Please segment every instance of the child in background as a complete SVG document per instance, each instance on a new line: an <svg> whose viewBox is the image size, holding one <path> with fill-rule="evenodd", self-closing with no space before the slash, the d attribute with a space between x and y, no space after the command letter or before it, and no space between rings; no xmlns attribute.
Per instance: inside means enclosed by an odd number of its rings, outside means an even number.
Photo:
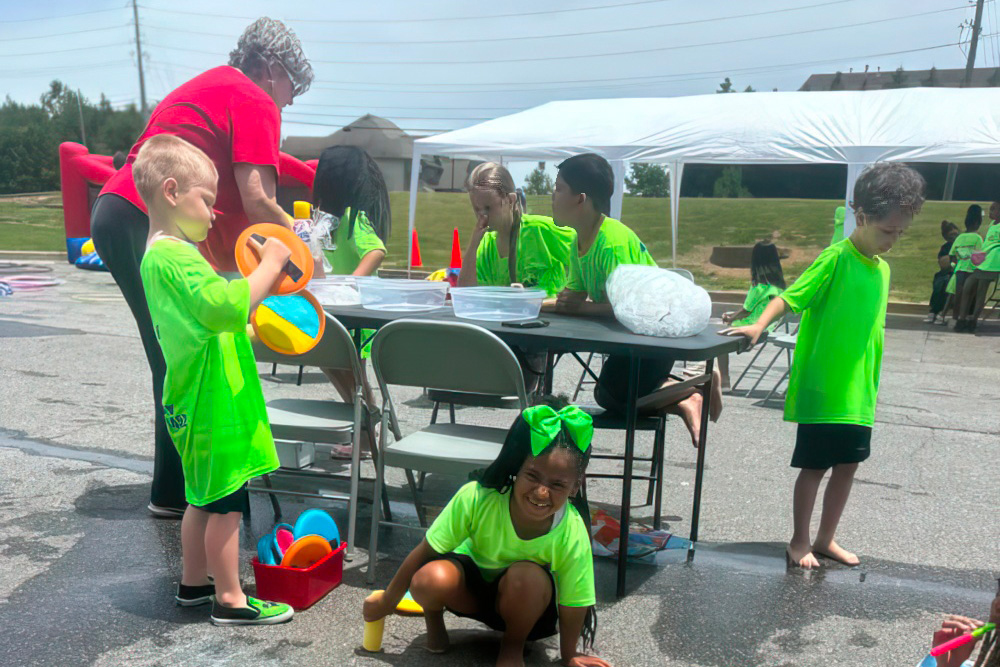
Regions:
<svg viewBox="0 0 1000 667"><path fill-rule="evenodd" d="M376 621L392 613L408 589L424 610L428 650L439 654L450 646L443 611L475 619L504 634L496 666L523 666L524 643L559 634L562 665L577 667L608 667L606 662L577 650L582 636L585 648L592 646L596 629L594 576L590 537L585 519L590 513L579 491L591 452L593 427L590 415L555 398L525 410L512 425L497 459L474 480L460 489L433 523L419 545L407 556L385 591L372 594L364 601L364 621Z"/></svg>
<svg viewBox="0 0 1000 667"><path fill-rule="evenodd" d="M325 258L331 266L331 275L371 276L377 271L386 255L385 245L391 231L391 210L388 192L380 168L367 152L355 146L332 146L323 151L319 160L313 185L314 215L313 229L329 226L330 239L323 241ZM322 370L345 402L353 403L355 393L354 378L352 372L323 368ZM334 458L351 459L352 445L333 445L332 450ZM363 436L368 442L368 451L362 450L362 457L375 450L374 428L365 430ZM363 389L369 405L375 405L370 386L365 381ZM361 357L368 358L371 344L366 344L361 351ZM362 340L369 340L375 332L363 329Z"/></svg>
<svg viewBox="0 0 1000 667"><path fill-rule="evenodd" d="M526 214L509 171L501 165L487 162L476 166L468 180L469 197L476 217L476 223L464 255L457 286L507 286L516 283L528 288L542 288L552 298L565 288L571 257L576 252L576 232L571 228L557 226L550 217ZM544 375L547 353L543 351L527 352L515 346L514 351L522 367L527 391L533 393Z"/></svg>
<svg viewBox="0 0 1000 667"><path fill-rule="evenodd" d="M560 313L614 317L613 309L606 296L606 282L611 273L621 264L657 266L646 247L634 232L621 222L610 218L610 203L614 188L614 177L610 164L602 157L591 153L571 157L560 164L552 197L552 211L556 223L574 228L577 233L577 251L572 253L568 283L552 308ZM610 355L603 363L594 392L596 402L607 411L624 414L630 362L628 356ZM702 395L694 389L688 396L679 401L671 395L669 405L648 405L647 413L669 412L681 416L692 438L692 444L698 448L700 435ZM641 363L638 385L638 397L642 398L667 387L672 381L669 376L673 366L673 360L647 359ZM711 419L716 422L721 412L721 379L717 376L711 403Z"/></svg>
<svg viewBox="0 0 1000 667"><path fill-rule="evenodd" d="M976 269L971 260L971 255L981 249L984 241L978 232L981 226L983 216L981 207L974 204L968 207L965 222L965 233L960 234L953 243L950 255L955 265L954 273L947 287L947 292L952 295L953 312L952 316L956 323L956 331L961 331L960 322L960 311L961 299L966 279Z"/></svg>
<svg viewBox="0 0 1000 667"><path fill-rule="evenodd" d="M957 225L944 219L941 224L941 234L945 242L941 246L937 255L939 268L933 279L929 313L924 323L935 323L943 325L947 324L947 314L949 294L947 292L947 286L950 281L954 271L950 253L955 239L959 236L960 232ZM937 320L940 314L940 321Z"/></svg>
<svg viewBox="0 0 1000 667"><path fill-rule="evenodd" d="M982 258L971 259L975 269L967 279L962 290L954 295L955 300L959 302L959 314L961 319L956 321L955 331L975 334L978 320L985 306L989 288L1000 276L1000 225L995 221L1000 213L1000 202L993 202L990 208L991 225L987 229L982 248L983 254Z"/></svg>
<svg viewBox="0 0 1000 667"><path fill-rule="evenodd" d="M510 172L502 165L488 162L476 166L468 180L469 197L476 217L476 224L465 252L458 280L458 287L481 285L508 286L514 283L544 289L549 296L556 296L565 288L572 254L576 251L576 232L572 228L557 226L551 217L525 214Z"/></svg>
<svg viewBox="0 0 1000 667"><path fill-rule="evenodd" d="M773 299L755 324L722 331L729 335L745 335L755 344L767 326L790 310L803 313L789 379L784 419L798 423L797 439L791 465L800 469L793 496L793 536L785 552L789 567L818 568L818 555L853 567L860 560L833 539L848 498L858 464L868 458L880 375L890 272L888 264L878 256L892 249L924 202L925 180L915 171L901 163L879 163L865 170L856 182L852 204L858 225L848 239L828 247L780 298ZM810 524L818 488L828 469L833 469L824 497L822 516L816 540L810 541Z"/></svg>
<svg viewBox="0 0 1000 667"><path fill-rule="evenodd" d="M248 278L228 282L217 274L193 244L205 239L214 217L217 175L213 164L202 151L174 135L161 134L148 139L138 153L133 169L136 188L149 210L149 236L140 271L154 328L167 366L162 399L167 427L182 461L188 505L181 524L183 572L176 596L177 605L192 606L212 603L211 623L218 625L280 624L293 618L290 606L244 596L239 579L239 528L242 515L249 507L247 480L277 469L278 460L269 426L256 364L246 331L249 312L263 301L280 275L291 251L275 239L268 239L260 250L260 265ZM214 585L208 581L208 571L214 574Z"/></svg>
<svg viewBox="0 0 1000 667"><path fill-rule="evenodd" d="M386 252L385 245L391 230L391 212L387 188L378 165L363 149L352 146L334 146L324 150L319 160L313 185L314 217L317 222L322 218L330 224L330 247L324 251L333 275L371 276L375 273L384 259Z"/></svg>
<svg viewBox="0 0 1000 667"><path fill-rule="evenodd" d="M771 241L762 241L755 244L751 257L751 288L748 292L741 310L723 314L722 319L723 323L735 327L746 326L755 323L772 299L780 294L786 285L777 248ZM729 354L718 357L719 367L722 378L722 388L730 387L729 363ZM776 322L771 325L770 330L777 326Z"/></svg>

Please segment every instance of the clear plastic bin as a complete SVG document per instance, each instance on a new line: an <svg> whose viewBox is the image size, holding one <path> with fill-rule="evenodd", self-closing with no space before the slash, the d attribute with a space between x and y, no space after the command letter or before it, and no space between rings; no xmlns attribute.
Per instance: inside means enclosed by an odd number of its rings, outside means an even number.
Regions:
<svg viewBox="0 0 1000 667"><path fill-rule="evenodd" d="M356 281L359 289L361 304L366 308L377 310L411 312L428 311L444 306L449 286L448 282L405 279L385 279L373 277L357 277Z"/></svg>
<svg viewBox="0 0 1000 667"><path fill-rule="evenodd" d="M307 288L322 305L357 305L361 302L355 276L339 276L327 276L321 279L315 279L309 282Z"/></svg>
<svg viewBox="0 0 1000 667"><path fill-rule="evenodd" d="M516 321L537 319L543 302L547 295L545 291L540 289L525 289L513 287L500 287L478 286L476 287L452 288L451 292L455 315L462 318L485 321Z"/></svg>

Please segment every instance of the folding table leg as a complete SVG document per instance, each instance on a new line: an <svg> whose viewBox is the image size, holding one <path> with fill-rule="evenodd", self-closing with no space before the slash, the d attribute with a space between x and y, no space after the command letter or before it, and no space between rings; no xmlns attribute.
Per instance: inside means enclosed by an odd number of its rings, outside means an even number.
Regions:
<svg viewBox="0 0 1000 667"><path fill-rule="evenodd" d="M628 539L630 519L631 492L634 452L634 443L637 415L637 400L640 359L630 354L629 372L626 407L626 435L623 476L617 573L616 597L620 598L625 595L626 571L628 556Z"/></svg>
<svg viewBox="0 0 1000 667"><path fill-rule="evenodd" d="M377 560L378 530L381 522L380 513L380 505L377 501L372 503L372 519L370 532L369 555L369 562L367 576L367 583L372 584L375 580L375 572ZM384 480L384 465L380 457L376 463L375 492L376 497L381 493ZM383 421L383 429L386 425Z"/></svg>
<svg viewBox="0 0 1000 667"><path fill-rule="evenodd" d="M690 539L693 545L688 555L688 561L693 560L694 553L693 547L698 538L698 531L700 515L700 506L706 451L708 427L710 420L710 406L714 376L713 372L714 366L714 359L709 359L706 364L706 373L709 378L703 388L703 401L696 470Z"/></svg>
<svg viewBox="0 0 1000 667"><path fill-rule="evenodd" d="M269 496L272 507L275 523L279 523L282 516L282 511L278 500L276 494L270 492ZM265 474L263 478L266 488L273 488L269 475Z"/></svg>
<svg viewBox="0 0 1000 667"><path fill-rule="evenodd" d="M419 496L415 479L411 470L406 469L405 471L406 477L412 493L419 522L421 526L427 528L426 513Z"/></svg>
<svg viewBox="0 0 1000 667"><path fill-rule="evenodd" d="M654 500L653 515L654 517L653 522L654 530L659 530L661 526L661 516L664 479L663 469L665 457L665 418L664 416L659 435L659 458L656 489Z"/></svg>

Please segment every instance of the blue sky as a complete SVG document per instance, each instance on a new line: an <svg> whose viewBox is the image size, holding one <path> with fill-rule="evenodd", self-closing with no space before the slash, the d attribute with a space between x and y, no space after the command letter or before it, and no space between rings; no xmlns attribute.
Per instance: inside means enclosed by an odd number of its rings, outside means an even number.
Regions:
<svg viewBox="0 0 1000 667"><path fill-rule="evenodd" d="M965 0L724 0L715 3L686 0L513 0L503 3L458 3L444 0L352 2L330 0L213 2L140 0L139 17L145 58L147 95L151 103L200 71L224 63L239 34L254 18L265 15L284 20L299 36L318 76L311 90L283 113L284 135L326 135L367 111L386 117L416 134L453 129L557 99L690 95L714 92L722 78L730 75L738 88L794 90L813 72L888 69L954 68L966 63L958 25L974 16L974 2ZM116 106L139 101L132 8L126 0L53 0L43 3L0 0L0 67L3 93L20 102L35 102L55 77L95 99L103 92ZM987 0L977 66L1000 66L998 0Z"/></svg>

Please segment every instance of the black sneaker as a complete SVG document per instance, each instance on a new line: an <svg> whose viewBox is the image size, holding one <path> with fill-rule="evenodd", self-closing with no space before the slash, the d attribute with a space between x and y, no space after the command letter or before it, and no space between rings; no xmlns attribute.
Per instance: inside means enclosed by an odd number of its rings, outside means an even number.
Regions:
<svg viewBox="0 0 1000 667"><path fill-rule="evenodd" d="M177 606L190 607L203 605L212 602L215 592L214 584L198 586L187 586L179 583L175 599Z"/></svg>
<svg viewBox="0 0 1000 667"><path fill-rule="evenodd" d="M247 596L247 607L228 607L221 604L216 600L213 604L211 619L211 623L215 625L260 625L285 623L291 620L294 613L292 608L286 604L260 600Z"/></svg>

